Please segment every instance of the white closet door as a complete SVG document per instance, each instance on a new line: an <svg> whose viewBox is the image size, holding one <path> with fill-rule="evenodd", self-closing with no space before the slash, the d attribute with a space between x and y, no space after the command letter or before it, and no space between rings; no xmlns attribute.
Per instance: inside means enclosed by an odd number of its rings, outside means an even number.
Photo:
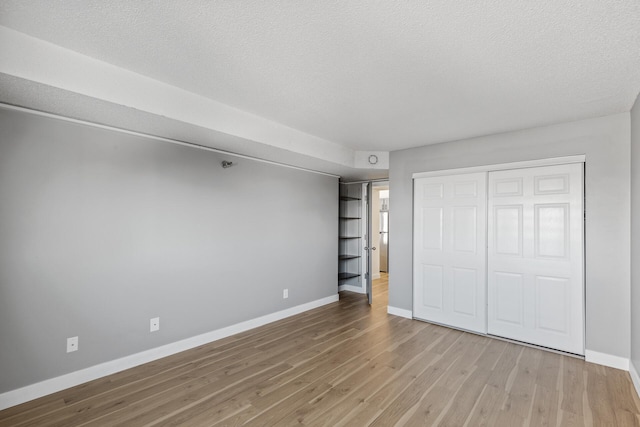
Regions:
<svg viewBox="0 0 640 427"><path fill-rule="evenodd" d="M486 172L460 175L414 179L414 317L481 333L486 333Z"/></svg>
<svg viewBox="0 0 640 427"><path fill-rule="evenodd" d="M583 224L583 164L564 165L489 172L488 242L488 333L577 354L584 354Z"/></svg>

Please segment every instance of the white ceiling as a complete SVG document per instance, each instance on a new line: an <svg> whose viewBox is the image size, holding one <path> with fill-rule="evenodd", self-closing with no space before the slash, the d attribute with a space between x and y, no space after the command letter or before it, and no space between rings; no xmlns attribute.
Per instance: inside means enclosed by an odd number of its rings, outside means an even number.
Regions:
<svg viewBox="0 0 640 427"><path fill-rule="evenodd" d="M506 131L629 111L640 89L640 1L565 0L513 1L336 1L160 1L102 0L52 1L0 0L0 25L86 56L179 88L251 116L288 129L288 145L276 148L294 151L297 139L302 134L309 136L304 144L318 144L318 153L342 147L351 151L388 151ZM29 80L33 78L4 67L0 72ZM40 79L39 83L75 90ZM314 156L313 149L303 154Z"/></svg>

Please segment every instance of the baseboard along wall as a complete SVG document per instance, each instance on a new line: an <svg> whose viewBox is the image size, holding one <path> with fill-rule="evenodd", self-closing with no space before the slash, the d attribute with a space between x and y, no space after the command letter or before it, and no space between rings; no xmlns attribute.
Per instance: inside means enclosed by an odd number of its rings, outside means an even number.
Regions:
<svg viewBox="0 0 640 427"><path fill-rule="evenodd" d="M413 317L413 312L410 310L403 309L391 306L387 306L387 313L393 315L410 319L414 318Z"/></svg>
<svg viewBox="0 0 640 427"><path fill-rule="evenodd" d="M346 291L353 292L361 294L365 294L366 292L362 287L351 285L339 285L339 291Z"/></svg>
<svg viewBox="0 0 640 427"><path fill-rule="evenodd" d="M590 350L585 350L585 361L606 366L627 371L629 371L630 364L628 358L603 353Z"/></svg>
<svg viewBox="0 0 640 427"><path fill-rule="evenodd" d="M0 394L0 410L4 409L72 387L109 375L190 349L242 332L280 320L339 300L338 294L320 299L242 322L203 334L172 343L97 365Z"/></svg>

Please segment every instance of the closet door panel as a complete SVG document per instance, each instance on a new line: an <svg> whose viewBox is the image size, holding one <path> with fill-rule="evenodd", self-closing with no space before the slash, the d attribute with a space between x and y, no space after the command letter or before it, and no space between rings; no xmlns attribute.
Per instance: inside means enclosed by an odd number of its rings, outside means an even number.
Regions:
<svg viewBox="0 0 640 427"><path fill-rule="evenodd" d="M415 179L414 185L414 317L421 319L486 334L486 173L475 173L450 176Z"/></svg>
<svg viewBox="0 0 640 427"><path fill-rule="evenodd" d="M495 335L578 354L584 354L583 209L583 164L564 165L489 172L488 227L488 333Z"/></svg>

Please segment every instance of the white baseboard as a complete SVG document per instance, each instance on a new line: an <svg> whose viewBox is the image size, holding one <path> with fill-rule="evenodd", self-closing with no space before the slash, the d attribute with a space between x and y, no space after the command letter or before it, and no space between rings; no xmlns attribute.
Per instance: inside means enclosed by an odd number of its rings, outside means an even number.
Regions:
<svg viewBox="0 0 640 427"><path fill-rule="evenodd" d="M210 332L121 358L87 368L17 389L0 394L0 410L4 409L44 396L112 374L190 349L294 315L328 304L338 301L339 297L337 294L242 322Z"/></svg>
<svg viewBox="0 0 640 427"><path fill-rule="evenodd" d="M640 398L640 378L633 362L630 362L629 371L631 378L637 394Z"/></svg>
<svg viewBox="0 0 640 427"><path fill-rule="evenodd" d="M606 366L627 371L629 371L629 367L630 363L628 358L621 357L589 350L585 350L585 361Z"/></svg>
<svg viewBox="0 0 640 427"><path fill-rule="evenodd" d="M372 279L380 279L381 275L380 273L376 273L372 275Z"/></svg>
<svg viewBox="0 0 640 427"><path fill-rule="evenodd" d="M365 291L362 287L351 285L339 285L339 291L346 291L358 293L362 294L366 294L366 289Z"/></svg>
<svg viewBox="0 0 640 427"><path fill-rule="evenodd" d="M387 306L387 313L393 315L406 318L411 319L413 318L413 314L412 311L391 306Z"/></svg>

